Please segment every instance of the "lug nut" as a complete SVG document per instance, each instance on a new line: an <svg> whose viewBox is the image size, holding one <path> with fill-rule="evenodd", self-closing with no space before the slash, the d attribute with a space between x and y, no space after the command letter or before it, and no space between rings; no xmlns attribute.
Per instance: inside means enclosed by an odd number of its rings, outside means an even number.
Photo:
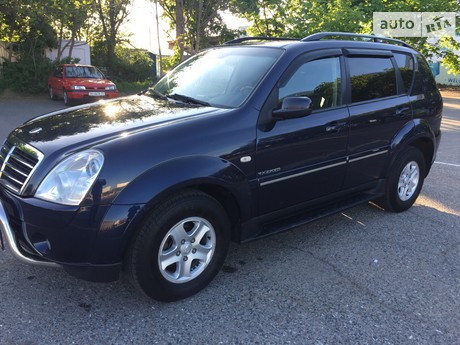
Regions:
<svg viewBox="0 0 460 345"><path fill-rule="evenodd" d="M177 251L176 256L178 256L182 253L180 251Z"/></svg>
<svg viewBox="0 0 460 345"><path fill-rule="evenodd" d="M192 251L193 254L195 254L197 250L195 247Z"/></svg>
<svg viewBox="0 0 460 345"><path fill-rule="evenodd" d="M189 260L188 259L188 257L186 256L182 259L185 261Z"/></svg>

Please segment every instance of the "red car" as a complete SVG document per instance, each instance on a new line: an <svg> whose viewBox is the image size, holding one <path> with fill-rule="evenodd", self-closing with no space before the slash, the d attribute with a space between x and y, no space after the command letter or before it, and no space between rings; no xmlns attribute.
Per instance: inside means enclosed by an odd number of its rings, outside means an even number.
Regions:
<svg viewBox="0 0 460 345"><path fill-rule="evenodd" d="M63 98L66 105L70 105L74 101L78 100L83 101L101 99L109 99L118 97L118 91L116 85L105 77L103 73L95 67L90 65L64 64L51 73L48 79L49 94L51 99Z"/></svg>

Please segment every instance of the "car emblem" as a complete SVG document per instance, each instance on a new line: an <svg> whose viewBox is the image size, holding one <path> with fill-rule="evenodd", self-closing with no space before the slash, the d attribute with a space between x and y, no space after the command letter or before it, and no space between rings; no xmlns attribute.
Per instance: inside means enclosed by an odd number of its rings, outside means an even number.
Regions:
<svg viewBox="0 0 460 345"><path fill-rule="evenodd" d="M34 134L38 133L42 131L42 128L38 127L39 128L35 128L29 131L30 134Z"/></svg>

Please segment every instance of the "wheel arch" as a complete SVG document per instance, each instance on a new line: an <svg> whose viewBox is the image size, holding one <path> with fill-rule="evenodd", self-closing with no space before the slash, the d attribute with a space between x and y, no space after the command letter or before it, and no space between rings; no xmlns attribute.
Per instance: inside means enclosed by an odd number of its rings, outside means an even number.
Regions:
<svg viewBox="0 0 460 345"><path fill-rule="evenodd" d="M148 203L143 205L127 226L126 231L125 246L127 249L129 243L134 236L138 227L153 210L168 199L186 191L198 191L211 196L222 206L226 213L230 223L231 235L231 239L236 242L240 242L240 224L242 217L242 207L238 202L236 197L229 189L217 184L211 182L203 183L193 183L193 181L188 181L190 182L176 186L172 186L157 196L153 198Z"/></svg>
<svg viewBox="0 0 460 345"><path fill-rule="evenodd" d="M390 145L390 159L387 167L391 167L393 163L397 158L400 152L410 146L415 147L420 150L424 157L425 161L425 169L424 173L426 178L434 161L435 155L437 148L436 137L434 132L426 121L422 119L416 119L407 123L397 134L393 139Z"/></svg>
<svg viewBox="0 0 460 345"><path fill-rule="evenodd" d="M140 209L130 221L125 230L124 247L128 247L138 227L153 209L169 198L186 190L195 190L208 194L221 204L228 216L230 223L232 240L239 242L241 221L249 218L252 211L252 202L249 184L244 174L235 166L228 161L211 157L187 157L164 163L151 169L133 181L119 194L112 204L125 205L139 205Z"/></svg>

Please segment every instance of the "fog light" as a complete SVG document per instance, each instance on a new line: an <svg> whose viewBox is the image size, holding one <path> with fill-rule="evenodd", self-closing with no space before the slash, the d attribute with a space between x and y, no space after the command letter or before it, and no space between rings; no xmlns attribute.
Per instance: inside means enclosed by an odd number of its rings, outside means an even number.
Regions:
<svg viewBox="0 0 460 345"><path fill-rule="evenodd" d="M40 253L44 255L48 254L51 250L51 246L49 242L43 235L37 233L33 235L31 240L32 244L36 250Z"/></svg>

